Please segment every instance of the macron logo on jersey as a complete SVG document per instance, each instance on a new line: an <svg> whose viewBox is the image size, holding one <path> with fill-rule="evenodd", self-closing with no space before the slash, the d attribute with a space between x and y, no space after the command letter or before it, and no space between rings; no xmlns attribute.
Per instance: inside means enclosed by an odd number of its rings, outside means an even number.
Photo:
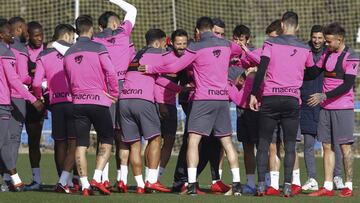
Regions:
<svg viewBox="0 0 360 203"><path fill-rule="evenodd" d="M219 57L221 54L221 50L214 50L213 53L214 56L218 58L219 58Z"/></svg>
<svg viewBox="0 0 360 203"><path fill-rule="evenodd" d="M80 64L82 61L83 57L84 56L81 55L77 56L74 58L76 63Z"/></svg>
<svg viewBox="0 0 360 203"><path fill-rule="evenodd" d="M209 89L208 91L208 95L218 95L216 96L223 95L228 95L228 90L215 90Z"/></svg>
<svg viewBox="0 0 360 203"><path fill-rule="evenodd" d="M11 63L12 67L15 67L15 62L13 60Z"/></svg>

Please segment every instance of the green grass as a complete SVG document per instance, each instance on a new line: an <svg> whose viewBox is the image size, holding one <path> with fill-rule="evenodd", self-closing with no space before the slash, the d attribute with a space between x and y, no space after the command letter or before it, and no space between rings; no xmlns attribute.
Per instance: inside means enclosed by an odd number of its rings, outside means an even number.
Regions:
<svg viewBox="0 0 360 203"><path fill-rule="evenodd" d="M18 202L34 202L38 203L43 202L69 202L73 203L78 202L144 202L148 203L153 202L166 202L170 203L177 202L228 202L244 202L249 203L256 202L267 203L296 202L300 203L307 202L325 203L336 202L360 202L360 195L358 194L358 187L360 184L360 160L356 159L354 166L354 183L355 197L344 199L339 197L323 198L313 198L302 195L289 199L277 197L258 197L244 196L238 197L208 194L203 196L198 196L194 197L188 196L182 196L175 194L165 194L155 193L157 194L136 195L131 190L129 194L124 194L114 193L109 196L104 196L98 195L88 198L84 198L78 194L67 195L54 193L48 188L42 192L31 192L11 193L13 192L0 193L0 203L9 202L13 203ZM54 185L57 180L56 170L52 155L48 154L42 156L41 166L43 183L47 185ZM27 155L20 155L18 161L18 170L20 175L24 182L29 183L31 180L31 173L30 166ZM177 157L173 157L169 164L162 181L166 185L171 186L172 182L172 177ZM208 167L199 178L202 189L208 189L210 184L210 173ZM223 180L227 183L231 183L231 174L226 161L223 176ZM317 158L318 179L321 184L323 180L322 164L322 160ZM114 181L116 171L114 167L114 158L112 158L110 165L110 179ZM89 155L89 164L90 178L93 174L94 160L94 155ZM301 157L301 174L302 182L305 182L306 176L303 159ZM245 180L243 162L241 157L241 177L244 182ZM129 177L129 185L135 185L133 177L130 172Z"/></svg>

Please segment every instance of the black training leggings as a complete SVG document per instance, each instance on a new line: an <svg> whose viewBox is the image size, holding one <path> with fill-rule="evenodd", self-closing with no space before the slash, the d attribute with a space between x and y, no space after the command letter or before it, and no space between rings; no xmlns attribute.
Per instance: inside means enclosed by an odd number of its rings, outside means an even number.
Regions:
<svg viewBox="0 0 360 203"><path fill-rule="evenodd" d="M284 138L284 144L285 152L284 163L285 183L291 183L292 179L292 173L294 165L295 159L296 140L299 123L299 104L298 99L294 97L284 96L264 96L262 104L260 111L259 124L259 145L256 157L257 161L258 171L258 176L259 182L265 182L265 173L267 172L268 164L268 160L269 146L272 140L273 132L279 120L280 124L283 130Z"/></svg>

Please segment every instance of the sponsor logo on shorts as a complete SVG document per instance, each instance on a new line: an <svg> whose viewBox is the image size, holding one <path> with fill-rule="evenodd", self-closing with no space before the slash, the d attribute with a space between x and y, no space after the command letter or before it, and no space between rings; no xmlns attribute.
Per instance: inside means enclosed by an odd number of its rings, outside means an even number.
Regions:
<svg viewBox="0 0 360 203"><path fill-rule="evenodd" d="M57 93L53 93L52 98L64 98L72 96L71 95L71 93L67 92L55 92Z"/></svg>
<svg viewBox="0 0 360 203"><path fill-rule="evenodd" d="M275 93L289 93L298 94L299 89L293 88L272 88L272 92Z"/></svg>
<svg viewBox="0 0 360 203"><path fill-rule="evenodd" d="M137 95L143 94L143 90L141 89L123 89L122 92L122 94L139 94Z"/></svg>
<svg viewBox="0 0 360 203"><path fill-rule="evenodd" d="M74 99L79 100L94 100L98 101L100 100L100 96L99 95L91 94L74 94L73 97Z"/></svg>
<svg viewBox="0 0 360 203"><path fill-rule="evenodd" d="M208 91L208 95L228 95L228 90L213 90L209 89Z"/></svg>

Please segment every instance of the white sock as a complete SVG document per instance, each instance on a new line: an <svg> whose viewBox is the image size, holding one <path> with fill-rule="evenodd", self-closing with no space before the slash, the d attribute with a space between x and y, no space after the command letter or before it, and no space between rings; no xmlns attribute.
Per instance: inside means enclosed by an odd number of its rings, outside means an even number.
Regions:
<svg viewBox="0 0 360 203"><path fill-rule="evenodd" d="M128 170L128 166L126 165L122 165L119 167L121 167L120 169L121 173L120 180L124 182L125 185L127 185Z"/></svg>
<svg viewBox="0 0 360 203"><path fill-rule="evenodd" d="M148 181L149 168L147 167L145 167L145 182Z"/></svg>
<svg viewBox="0 0 360 203"><path fill-rule="evenodd" d="M139 176L135 176L136 184L137 182L137 187L144 188L145 184L143 180L143 179L142 175L137 175Z"/></svg>
<svg viewBox="0 0 360 203"><path fill-rule="evenodd" d="M160 181L160 177L165 173L165 168L161 167L159 167L159 173L158 178Z"/></svg>
<svg viewBox="0 0 360 203"><path fill-rule="evenodd" d="M59 183L63 186L67 185L70 175L70 173L66 171L62 171L61 175L58 182Z"/></svg>
<svg viewBox="0 0 360 203"><path fill-rule="evenodd" d="M149 183L152 184L156 183L158 179L158 169L149 169L148 180Z"/></svg>
<svg viewBox="0 0 360 203"><path fill-rule="evenodd" d="M265 176L265 183L267 187L271 185L271 182L270 173L266 173Z"/></svg>
<svg viewBox="0 0 360 203"><path fill-rule="evenodd" d="M117 176L116 180L119 181L120 181L121 177L120 179L121 175L121 170L117 170Z"/></svg>
<svg viewBox="0 0 360 203"><path fill-rule="evenodd" d="M218 181L221 181L219 180L212 180L212 184L214 184Z"/></svg>
<svg viewBox="0 0 360 203"><path fill-rule="evenodd" d="M93 178L96 182L101 183L101 179L102 171L97 169L95 169Z"/></svg>
<svg viewBox="0 0 360 203"><path fill-rule="evenodd" d="M109 170L109 162L107 162L102 172L102 179L101 177L102 182L109 181L109 176L108 178Z"/></svg>
<svg viewBox="0 0 360 203"><path fill-rule="evenodd" d="M345 188L349 188L352 192L353 189L353 185L352 182L345 182Z"/></svg>
<svg viewBox="0 0 360 203"><path fill-rule="evenodd" d="M325 181L324 184L324 188L331 191L333 190L333 182L331 181Z"/></svg>
<svg viewBox="0 0 360 203"><path fill-rule="evenodd" d="M247 185L251 187L252 188L256 188L255 179L255 174L249 174L245 175L247 176Z"/></svg>
<svg viewBox="0 0 360 203"><path fill-rule="evenodd" d="M277 171L270 171L270 186L277 190L279 189L279 172Z"/></svg>
<svg viewBox="0 0 360 203"><path fill-rule="evenodd" d="M299 186L301 186L300 173L300 169L295 169L297 170L293 170L292 177L293 175L292 179L293 177L292 181L292 184Z"/></svg>
<svg viewBox="0 0 360 203"><path fill-rule="evenodd" d="M88 177L86 176L82 177L80 177L80 181L82 186L82 190L87 189L91 188L90 187L90 185L88 181Z"/></svg>
<svg viewBox="0 0 360 203"><path fill-rule="evenodd" d="M219 169L219 173L220 181L222 178L222 174L223 170L221 169Z"/></svg>
<svg viewBox="0 0 360 203"><path fill-rule="evenodd" d="M195 183L196 181L197 172L197 168L187 168L188 174L188 183Z"/></svg>
<svg viewBox="0 0 360 203"><path fill-rule="evenodd" d="M4 173L3 178L4 181L11 181L11 177L9 173Z"/></svg>
<svg viewBox="0 0 360 203"><path fill-rule="evenodd" d="M233 168L231 169L233 180L232 181L233 183L238 182L240 182L240 169L238 168Z"/></svg>
<svg viewBox="0 0 360 203"><path fill-rule="evenodd" d="M13 183L14 186L15 184L15 186L21 183L22 183L22 182L18 174L19 173L15 173L17 174L11 175L11 179Z"/></svg>
<svg viewBox="0 0 360 203"><path fill-rule="evenodd" d="M41 182L40 168L32 168L33 180L34 181L40 184Z"/></svg>
<svg viewBox="0 0 360 203"><path fill-rule="evenodd" d="M69 187L73 187L74 186L73 183L72 178L73 180L73 175L71 172L67 180L67 184Z"/></svg>

